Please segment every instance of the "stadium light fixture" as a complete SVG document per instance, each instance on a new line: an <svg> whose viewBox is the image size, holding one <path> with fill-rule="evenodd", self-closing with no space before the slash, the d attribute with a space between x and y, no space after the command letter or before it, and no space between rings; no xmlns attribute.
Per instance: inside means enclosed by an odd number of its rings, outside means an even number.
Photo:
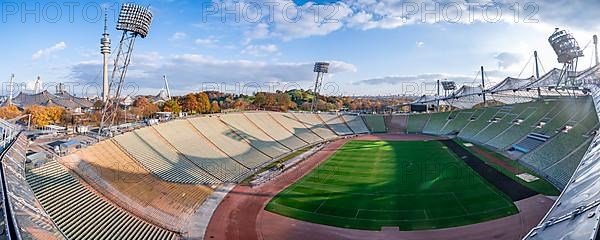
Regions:
<svg viewBox="0 0 600 240"><path fill-rule="evenodd" d="M548 38L548 40L557 56L558 63L569 63L578 58L583 56L583 52L579 46L576 40L570 33L565 30L560 30L556 28L554 33Z"/></svg>
<svg viewBox="0 0 600 240"><path fill-rule="evenodd" d="M314 112L317 108L318 98L320 90L322 85L323 79L325 73L328 73L330 63L326 62L316 62L313 71L317 74L315 82L314 91L314 97L311 106L311 112Z"/></svg>
<svg viewBox="0 0 600 240"><path fill-rule="evenodd" d="M559 30L559 28L556 28L554 33L548 38L548 41L552 47L557 56L558 62L563 64L563 67L557 83L557 87L562 84L562 85L566 85L567 89L574 87L577 83L574 82L577 69L578 58L583 56L583 51L574 37L570 33L565 30Z"/></svg>
<svg viewBox="0 0 600 240"><path fill-rule="evenodd" d="M107 98L103 108L100 129L99 133L104 133L105 129L111 129L119 109L120 95L123 88L128 67L130 63L135 43L136 38L140 37L143 38L147 37L153 17L152 12L146 7L135 4L126 3L122 5L117 24L116 29L123 32L114 62L114 66L108 90ZM110 130L105 133L110 134ZM114 94L110 93L114 90Z"/></svg>
<svg viewBox="0 0 600 240"><path fill-rule="evenodd" d="M134 4L124 4L121 9L119 16L118 22L116 28L118 30L131 32L135 33L144 38L148 35L150 25L152 21L153 15L148 9L149 8Z"/></svg>
<svg viewBox="0 0 600 240"><path fill-rule="evenodd" d="M456 89L456 85L454 81L442 81L441 83L443 88L445 91L454 90Z"/></svg>

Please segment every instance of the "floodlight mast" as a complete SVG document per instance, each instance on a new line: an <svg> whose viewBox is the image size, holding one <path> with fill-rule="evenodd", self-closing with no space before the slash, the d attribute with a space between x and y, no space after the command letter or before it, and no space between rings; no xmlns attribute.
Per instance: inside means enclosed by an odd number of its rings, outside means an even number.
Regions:
<svg viewBox="0 0 600 240"><path fill-rule="evenodd" d="M449 81L446 79L444 79L441 83L444 90L445 97L447 97L449 91L452 91L456 89L456 83L453 81Z"/></svg>
<svg viewBox="0 0 600 240"><path fill-rule="evenodd" d="M314 97L311 106L311 112L316 112L317 108L318 100L320 91L325 73L328 73L329 65L331 65L327 62L316 62L314 66L314 72L317 73L314 89Z"/></svg>
<svg viewBox="0 0 600 240"><path fill-rule="evenodd" d="M577 83L574 82L578 63L578 58L584 56L583 51L579 46L577 41L570 33L565 30L559 30L559 28L556 28L554 33L548 38L548 41L552 47L557 56L558 62L564 64L556 86L563 85L568 89L569 88L576 87Z"/></svg>
<svg viewBox="0 0 600 240"><path fill-rule="evenodd" d="M110 129L114 123L118 111L121 92L124 84L127 71L131 58L137 37L145 38L147 36L153 15L148 8L135 4L127 4L122 4L116 29L123 32L114 62L114 66L109 85L107 97L102 112L102 117L99 132L99 134L104 134L106 129ZM110 134L110 130L105 132Z"/></svg>
<svg viewBox="0 0 600 240"><path fill-rule="evenodd" d="M453 81L449 81L446 79L445 79L441 82L444 93L444 97L446 100L448 96L448 92L454 91L456 88L456 83ZM452 110L452 106L450 102L448 102L450 110L451 108Z"/></svg>

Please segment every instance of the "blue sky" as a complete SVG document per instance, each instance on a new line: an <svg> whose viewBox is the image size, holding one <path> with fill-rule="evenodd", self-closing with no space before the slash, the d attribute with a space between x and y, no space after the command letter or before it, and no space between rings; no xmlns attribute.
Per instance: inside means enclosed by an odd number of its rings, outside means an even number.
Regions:
<svg viewBox="0 0 600 240"><path fill-rule="evenodd" d="M309 88L313 80L312 65L315 61L332 61L331 73L326 76L326 93L338 95L384 95L408 93L429 89L436 79L445 78L472 85L477 84L476 73L483 64L491 81L498 81L507 76L529 77L533 72L532 64L526 65L534 49L539 51L545 70L559 66L546 39L557 27L570 29L583 48L599 30L600 3L593 1L479 1L413 1L379 0L323 1L318 2L282 0L255 1L128 1L150 6L154 16L149 36L137 42L127 81L136 87L128 92L155 94L162 88L162 75L167 74L173 93L182 94L190 91L213 90L250 93L254 91L298 87ZM83 1L78 3L65 1L1 1L0 6L0 33L3 37L3 61L0 65L0 79L5 83L13 72L18 83L31 88L38 74L48 88L61 81L77 87L72 91L79 95L95 95L94 88L83 88L87 83L98 87L101 81L99 43L103 27L103 8L108 8L113 54L116 50L120 35L114 28L121 1ZM579 66L589 68L593 46L588 46Z"/></svg>

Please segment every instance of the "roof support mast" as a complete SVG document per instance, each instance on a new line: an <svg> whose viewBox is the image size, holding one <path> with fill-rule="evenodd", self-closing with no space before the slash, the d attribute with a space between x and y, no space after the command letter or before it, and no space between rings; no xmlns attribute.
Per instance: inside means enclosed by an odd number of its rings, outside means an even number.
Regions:
<svg viewBox="0 0 600 240"><path fill-rule="evenodd" d="M597 35L593 35L593 42L595 49L595 65L598 65L599 64L598 47L598 39Z"/></svg>
<svg viewBox="0 0 600 240"><path fill-rule="evenodd" d="M481 66L481 72L482 88L483 105L485 107L487 107L487 104L485 90L485 83L484 72L484 68L485 67Z"/></svg>
<svg viewBox="0 0 600 240"><path fill-rule="evenodd" d="M166 75L163 75L163 78L167 94L169 100L171 99L171 95L169 87L168 82Z"/></svg>
<svg viewBox="0 0 600 240"><path fill-rule="evenodd" d="M539 70L539 62L538 55L537 51L534 51L535 65L535 69L536 79L537 81L540 77ZM538 96L539 97L541 97L541 91L540 87L537 88Z"/></svg>
<svg viewBox="0 0 600 240"><path fill-rule="evenodd" d="M439 101L440 97L440 81L438 78L437 83L437 100L436 104L437 108L437 112L440 112L440 99Z"/></svg>

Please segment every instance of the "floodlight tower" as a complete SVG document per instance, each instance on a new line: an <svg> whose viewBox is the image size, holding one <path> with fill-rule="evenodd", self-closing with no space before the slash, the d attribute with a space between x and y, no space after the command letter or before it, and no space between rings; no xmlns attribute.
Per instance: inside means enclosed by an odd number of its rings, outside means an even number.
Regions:
<svg viewBox="0 0 600 240"><path fill-rule="evenodd" d="M317 73L315 84L314 91L315 96L314 97L311 106L311 112L312 112L316 111L318 102L318 98L319 94L322 84L325 72L326 73L328 73L328 69L330 64L327 62L316 62L314 66L314 72Z"/></svg>
<svg viewBox="0 0 600 240"><path fill-rule="evenodd" d="M443 90L444 90L445 96L446 98L447 96L449 91L453 91L456 90L456 83L453 81L449 81L445 79L441 82Z"/></svg>
<svg viewBox="0 0 600 240"><path fill-rule="evenodd" d="M556 27L555 31L548 39L549 42L556 54L558 62L564 64L558 81L557 86L562 84L567 87L575 87L576 83L574 82L577 68L578 58L583 56L583 50L579 46L577 41L570 33L565 30L560 30Z"/></svg>
<svg viewBox="0 0 600 240"><path fill-rule="evenodd" d="M104 33L103 31L102 37L100 42L101 46L100 50L103 57L103 84L102 95L101 97L102 101L106 102L109 97L108 94L109 94L108 65L109 58L111 51L110 43L111 45L111 43L107 29L107 23L108 15L107 17L107 12L105 9Z"/></svg>
<svg viewBox="0 0 600 240"><path fill-rule="evenodd" d="M444 90L444 98L447 98L449 92L456 90L456 83L453 81L448 81L447 79L443 79L445 80L441 82L443 90ZM451 104L450 106L450 110L452 108ZM449 101L448 103L450 103Z"/></svg>
<svg viewBox="0 0 600 240"><path fill-rule="evenodd" d="M116 29L123 32L114 62L114 66L109 85L107 97L102 112L102 118L100 126L100 134L105 129L110 129L114 123L118 111L120 95L125 81L125 78L135 44L135 40L139 37L144 38L147 36L153 15L148 8L135 4L122 4Z"/></svg>

